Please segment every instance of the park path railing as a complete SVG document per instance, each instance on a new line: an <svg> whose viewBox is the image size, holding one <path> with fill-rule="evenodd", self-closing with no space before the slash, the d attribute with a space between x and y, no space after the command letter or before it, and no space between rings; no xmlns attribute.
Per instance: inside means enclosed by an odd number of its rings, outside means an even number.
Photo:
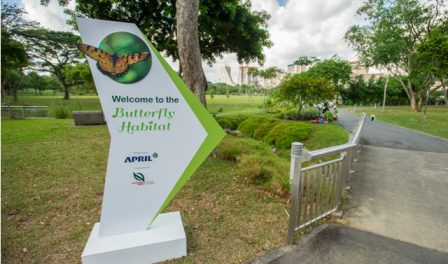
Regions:
<svg viewBox="0 0 448 264"><path fill-rule="evenodd" d="M362 114L357 124L350 135L348 143L340 145L313 151L304 151L302 143L296 142L292 144L291 151L291 165L290 170L291 192L291 205L289 218L288 235L288 243L293 244L295 231L305 227L323 218L336 211L340 203L342 196L353 162L354 156L356 149L359 145L360 135L365 119L365 114ZM332 156L339 154L339 158L302 168L302 163L316 159Z"/></svg>
<svg viewBox="0 0 448 264"><path fill-rule="evenodd" d="M47 106L11 106L11 109L13 114L15 118L41 118L48 117L49 113L49 107ZM8 118L9 116L8 110L7 106L1 106L1 117L4 118Z"/></svg>

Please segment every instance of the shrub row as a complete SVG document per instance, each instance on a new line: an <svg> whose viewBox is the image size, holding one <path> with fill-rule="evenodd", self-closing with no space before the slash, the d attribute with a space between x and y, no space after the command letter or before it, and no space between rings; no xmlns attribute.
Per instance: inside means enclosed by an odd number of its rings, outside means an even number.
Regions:
<svg viewBox="0 0 448 264"><path fill-rule="evenodd" d="M320 116L320 112L316 110L309 110L307 111L305 110L300 113L296 110L291 110L283 112L279 115L279 118L283 119L292 120L300 120L307 121L315 119L318 119Z"/></svg>
<svg viewBox="0 0 448 264"><path fill-rule="evenodd" d="M280 120L275 118L259 116L255 116L246 119L238 126L238 130L244 133L245 135L282 149L289 148L292 142L299 141L304 142L310 135L313 127L307 123L290 121Z"/></svg>
<svg viewBox="0 0 448 264"><path fill-rule="evenodd" d="M216 121L219 123L222 128L227 129L236 130L240 124L242 122L248 118L249 118L249 116L240 114L241 115L234 115L220 116L216 117Z"/></svg>

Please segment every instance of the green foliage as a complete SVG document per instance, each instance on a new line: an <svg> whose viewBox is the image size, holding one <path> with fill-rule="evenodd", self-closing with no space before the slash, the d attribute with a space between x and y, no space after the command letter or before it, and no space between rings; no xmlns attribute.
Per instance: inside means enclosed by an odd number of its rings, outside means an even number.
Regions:
<svg viewBox="0 0 448 264"><path fill-rule="evenodd" d="M278 116L282 119L293 120L298 120L307 121L315 119L320 117L320 112L316 110L303 110L300 112L299 112L296 110L288 110L283 112Z"/></svg>
<svg viewBox="0 0 448 264"><path fill-rule="evenodd" d="M267 136L274 126L278 124L281 121L277 119L269 119L271 120L267 120L259 125L259 127L254 130L253 137L254 139L263 141L266 136Z"/></svg>
<svg viewBox="0 0 448 264"><path fill-rule="evenodd" d="M325 112L326 120L331 123L332 122L334 121L334 117L332 113L329 111L327 111Z"/></svg>
<svg viewBox="0 0 448 264"><path fill-rule="evenodd" d="M291 65L310 65L319 61L320 60L313 56L307 57L309 56L301 56Z"/></svg>
<svg viewBox="0 0 448 264"><path fill-rule="evenodd" d="M341 91L341 96L345 104L354 104L363 105L382 104L385 83L386 79L384 78L372 79L365 81L360 77L349 81L347 88ZM386 103L388 105L403 105L408 103L407 95L396 78L389 78L386 97L387 98Z"/></svg>
<svg viewBox="0 0 448 264"><path fill-rule="evenodd" d="M425 1L413 0L397 0L393 1L371 0L366 0L358 11L359 15L364 15L369 22L362 26L358 25L350 27L345 36L346 40L354 47L364 64L381 66L392 71L397 78L403 75L408 78L399 80L410 101L412 110L420 112L427 98L428 92L434 83L433 73L425 63L419 63L418 45L426 38L430 38L440 23L446 20L446 12L440 10L447 10L446 1L432 0ZM436 66L436 63L431 62L432 66Z"/></svg>
<svg viewBox="0 0 448 264"><path fill-rule="evenodd" d="M249 118L249 115L245 115L240 114L236 115L228 115L220 116L216 117L216 121L220 124L222 128L228 128L226 129L236 130L240 124L241 123L245 120Z"/></svg>
<svg viewBox="0 0 448 264"><path fill-rule="evenodd" d="M74 90L78 92L78 94L83 94L96 93L96 91L92 75L90 71L89 65L85 62L83 63L78 63L64 66L63 73L66 79L67 84Z"/></svg>
<svg viewBox="0 0 448 264"><path fill-rule="evenodd" d="M268 13L261 11L251 11L251 5L249 1L230 0L226 1L200 1L198 22L199 40L200 49L203 60L211 63L223 53L236 53L238 61L242 63L257 60L261 63L264 59L263 47L269 47L273 44L269 41L269 34L267 30ZM176 39L176 16L175 1L154 0L144 1L136 1L118 0L112 1L92 0L76 0L76 6L74 11L68 11L73 18L77 16L111 20L116 20L134 23L138 26L159 51L164 52L174 60L178 59ZM67 5L66 1L59 2ZM75 25L74 19L70 22Z"/></svg>
<svg viewBox="0 0 448 264"><path fill-rule="evenodd" d="M312 125L306 123L302 123L291 121L285 121L279 123L272 128L269 132L262 140L267 143L275 146L281 149L285 149L289 148L293 142L302 142L306 140L310 136L312 129Z"/></svg>
<svg viewBox="0 0 448 264"><path fill-rule="evenodd" d="M238 130L244 133L244 135L250 137L254 137L254 134L257 129L264 124L272 124L276 122L277 121L273 118L261 116L254 116L245 120L238 126Z"/></svg>
<svg viewBox="0 0 448 264"><path fill-rule="evenodd" d="M414 66L418 69L418 72L426 72L428 71L434 74L435 78L445 84L448 80L448 19L443 22L434 29L430 35L426 35L422 42L417 45L417 51L414 62Z"/></svg>
<svg viewBox="0 0 448 264"><path fill-rule="evenodd" d="M66 119L71 118L71 113L70 108L64 105L60 104L55 104L57 105L52 105L50 108L50 116L57 119Z"/></svg>
<svg viewBox="0 0 448 264"><path fill-rule="evenodd" d="M248 138L239 138L231 136L227 136L218 146L216 150L219 158L236 162L239 170L239 174L250 183L257 185L266 189L283 195L289 192L289 178L288 174L289 168L289 161L272 153L271 147L258 141Z"/></svg>
<svg viewBox="0 0 448 264"><path fill-rule="evenodd" d="M78 50L76 44L80 42L79 37L70 32L55 31L46 29L39 26L37 22L28 21L23 17L25 10L12 5L2 4L2 36L4 28L12 38L14 38L25 46L27 55L32 62L31 66L35 71L47 72L56 76L65 90L64 99L69 99L69 86L66 82L63 73L64 66L74 63L80 59Z"/></svg>
<svg viewBox="0 0 448 264"><path fill-rule="evenodd" d="M278 97L280 101L285 101L289 103L293 106L297 106L299 113L306 102L310 104L332 99L335 95L335 91L333 87L329 81L324 77L318 77L310 75L307 71L306 73L302 73L289 76L286 77L279 86L279 90Z"/></svg>
<svg viewBox="0 0 448 264"><path fill-rule="evenodd" d="M316 77L323 77L330 81L338 92L341 91L342 88L350 79L352 71L350 63L348 61L339 59L339 58L335 56L330 59L317 62L315 65L308 70L308 75Z"/></svg>

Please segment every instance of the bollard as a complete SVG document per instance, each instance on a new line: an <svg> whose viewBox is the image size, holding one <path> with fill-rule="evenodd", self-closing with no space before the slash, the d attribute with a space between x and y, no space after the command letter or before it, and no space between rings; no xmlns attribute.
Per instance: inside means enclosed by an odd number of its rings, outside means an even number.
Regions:
<svg viewBox="0 0 448 264"><path fill-rule="evenodd" d="M291 200L291 205L289 218L288 235L287 239L289 244L294 244L294 239L295 229L297 225L299 218L299 212L300 208L299 201L299 189L301 182L300 173L301 175L302 152L303 148L303 144L298 142L293 142L291 148L291 164L290 168Z"/></svg>

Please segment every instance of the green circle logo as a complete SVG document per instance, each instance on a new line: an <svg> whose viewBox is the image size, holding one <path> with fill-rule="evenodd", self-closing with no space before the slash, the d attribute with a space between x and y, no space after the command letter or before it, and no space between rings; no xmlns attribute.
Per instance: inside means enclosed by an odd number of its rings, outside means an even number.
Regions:
<svg viewBox="0 0 448 264"><path fill-rule="evenodd" d="M141 39L135 35L127 32L115 32L105 37L101 42L98 48L112 55L112 64L113 70L123 71L123 73L118 75L113 75L109 74L99 67L99 70L108 75L112 79L123 84L131 84L142 80L150 71L152 60L150 51L146 43Z"/></svg>

